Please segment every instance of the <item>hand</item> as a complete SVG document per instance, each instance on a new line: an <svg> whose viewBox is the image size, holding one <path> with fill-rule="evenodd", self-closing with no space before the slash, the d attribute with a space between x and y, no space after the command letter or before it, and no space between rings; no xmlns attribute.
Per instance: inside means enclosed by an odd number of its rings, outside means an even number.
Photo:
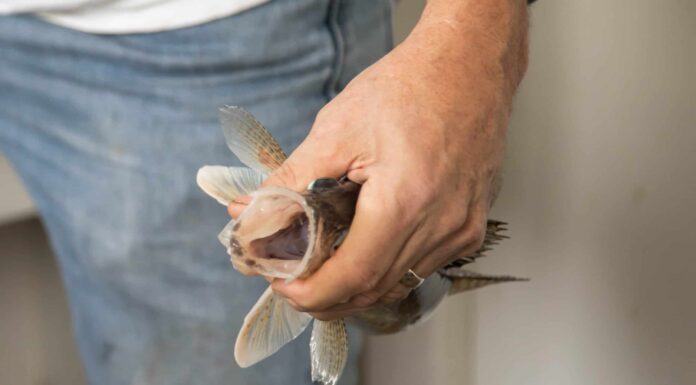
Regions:
<svg viewBox="0 0 696 385"><path fill-rule="evenodd" d="M311 312L320 320L344 317L378 302L391 302L406 297L410 290L398 282L410 268L425 278L455 258L476 252L483 240L487 216L494 194L494 183L504 155L504 139L513 94L526 68L526 9L523 1L490 0L479 2L463 2L464 6L447 5L434 1L430 2L419 25L405 42L358 76L333 100L320 111L308 137L264 185L278 185L301 191L315 178L346 176L363 185L358 201L354 221L345 240L334 256L310 277L287 284L282 280L273 281L274 290L287 298L299 310ZM229 211L236 218L244 207L232 204Z"/></svg>

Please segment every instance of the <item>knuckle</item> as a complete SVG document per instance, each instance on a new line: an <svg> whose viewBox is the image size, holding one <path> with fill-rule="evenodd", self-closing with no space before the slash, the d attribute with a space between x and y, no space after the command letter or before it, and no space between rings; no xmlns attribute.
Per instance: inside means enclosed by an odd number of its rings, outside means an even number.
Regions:
<svg viewBox="0 0 696 385"><path fill-rule="evenodd" d="M465 238L465 242L470 248L477 249L481 247L485 239L485 230L484 226L479 222L481 221L476 221L476 224L472 224L472 225L468 230Z"/></svg>
<svg viewBox="0 0 696 385"><path fill-rule="evenodd" d="M356 274L356 278L354 281L353 288L356 292L361 293L365 293L370 291L376 287L379 281L380 277L376 271L369 269L363 269L362 271Z"/></svg>
<svg viewBox="0 0 696 385"><path fill-rule="evenodd" d="M329 121L330 113L330 108L331 104L327 104L327 105L320 109L316 115L315 117L315 121L313 125L313 128L322 126L327 122Z"/></svg>

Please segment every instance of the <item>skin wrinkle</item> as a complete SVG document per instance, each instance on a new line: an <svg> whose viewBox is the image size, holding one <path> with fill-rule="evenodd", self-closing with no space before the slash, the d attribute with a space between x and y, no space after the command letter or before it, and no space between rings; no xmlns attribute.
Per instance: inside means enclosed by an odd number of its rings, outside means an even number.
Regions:
<svg viewBox="0 0 696 385"><path fill-rule="evenodd" d="M384 285L376 287L371 291L357 296L351 303L359 307L364 307L376 303L382 295L386 294L394 285L387 286ZM397 254L398 255L403 254L405 249L410 248L418 249L422 239L415 239L414 234L417 234L424 226L427 219L422 214L421 217L411 232L407 236L407 240ZM397 282L404 273L400 273L404 268L399 266L399 261L397 258L389 269L399 271L396 276ZM408 270L408 266L405 269Z"/></svg>
<svg viewBox="0 0 696 385"><path fill-rule="evenodd" d="M457 2L430 0L419 22L407 39L379 61L354 78L319 114L307 140L293 153L280 170L269 177L264 186L280 185L301 190L311 181L320 177L335 177L347 174L352 180L363 183L353 224L344 242L332 257L312 276L286 284L274 282L274 290L287 297L301 310L319 313L322 319L345 316L375 301L390 301L409 293L397 282L410 267L420 276L426 276L453 259L475 251L482 238L496 180L504 154L505 135L511 109L512 96L527 67L527 23L526 4L518 0L482 0Z"/></svg>

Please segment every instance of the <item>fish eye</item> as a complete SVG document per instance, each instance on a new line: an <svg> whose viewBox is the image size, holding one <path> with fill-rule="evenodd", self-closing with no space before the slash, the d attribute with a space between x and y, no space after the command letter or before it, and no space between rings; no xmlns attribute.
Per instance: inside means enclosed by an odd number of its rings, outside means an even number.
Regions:
<svg viewBox="0 0 696 385"><path fill-rule="evenodd" d="M339 187L339 183L336 179L332 178L318 178L310 183L308 186L308 190L329 189Z"/></svg>

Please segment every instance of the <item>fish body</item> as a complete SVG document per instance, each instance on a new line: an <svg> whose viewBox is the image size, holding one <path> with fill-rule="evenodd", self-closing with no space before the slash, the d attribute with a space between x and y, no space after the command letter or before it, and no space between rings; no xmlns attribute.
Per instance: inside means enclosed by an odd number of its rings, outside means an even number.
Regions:
<svg viewBox="0 0 696 385"><path fill-rule="evenodd" d="M242 273L291 280L309 277L335 252L348 232L354 216L360 185L345 178L339 179L325 178L314 180L303 193L277 187L259 188L265 177L282 164L286 156L271 134L249 113L237 107L224 107L219 111L227 145L248 168L217 166L205 166L198 171L197 182L203 190L225 206L241 195L250 195L251 201L239 218L228 223L218 237L230 256L233 266ZM466 270L462 266L472 262L505 236L499 233L505 229L503 222L489 220L484 244L477 252L459 259L430 276L404 299L392 304L378 304L345 320L324 321L314 320L310 346L312 366L312 380L332 385L340 378L347 355L346 320L370 332L382 334L398 332L424 319L448 295L495 283L521 280L510 276L488 276ZM247 367L267 357L298 336L313 321L310 315L295 310L269 287L246 317L235 346L235 358L240 366Z"/></svg>

